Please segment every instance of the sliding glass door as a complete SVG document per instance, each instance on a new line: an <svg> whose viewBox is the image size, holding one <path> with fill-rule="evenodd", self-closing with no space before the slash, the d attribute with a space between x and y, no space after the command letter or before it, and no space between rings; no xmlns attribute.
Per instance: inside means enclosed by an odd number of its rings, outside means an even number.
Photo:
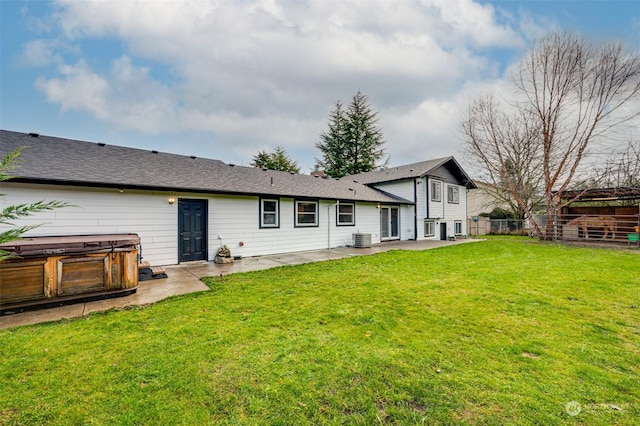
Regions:
<svg viewBox="0 0 640 426"><path fill-rule="evenodd" d="M381 206L381 240L398 239L399 237L399 208L396 206Z"/></svg>

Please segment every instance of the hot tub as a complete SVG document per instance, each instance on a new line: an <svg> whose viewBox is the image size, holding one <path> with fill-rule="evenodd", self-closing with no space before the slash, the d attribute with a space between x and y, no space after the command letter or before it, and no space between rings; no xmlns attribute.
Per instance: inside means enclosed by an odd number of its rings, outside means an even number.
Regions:
<svg viewBox="0 0 640 426"><path fill-rule="evenodd" d="M138 284L138 254L140 239L136 234L109 234L107 235L49 236L25 238L0 245L0 249L8 251L19 257L0 262L0 314L16 313L31 308L56 306L62 304L128 295L136 291Z"/></svg>

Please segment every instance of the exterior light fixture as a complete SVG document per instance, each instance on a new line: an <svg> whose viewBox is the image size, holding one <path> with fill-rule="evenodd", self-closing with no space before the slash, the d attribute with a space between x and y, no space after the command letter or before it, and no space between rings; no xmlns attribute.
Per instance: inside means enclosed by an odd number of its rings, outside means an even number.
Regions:
<svg viewBox="0 0 640 426"><path fill-rule="evenodd" d="M176 196L175 193L171 192L168 196L167 198L167 202L170 206L171 205L175 204L176 200Z"/></svg>

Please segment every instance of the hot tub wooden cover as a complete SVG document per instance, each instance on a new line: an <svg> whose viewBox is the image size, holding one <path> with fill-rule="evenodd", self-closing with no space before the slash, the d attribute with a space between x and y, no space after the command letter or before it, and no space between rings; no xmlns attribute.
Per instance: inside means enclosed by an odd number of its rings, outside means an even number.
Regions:
<svg viewBox="0 0 640 426"><path fill-rule="evenodd" d="M28 256L41 256L58 255L72 253L82 253L101 250L108 250L132 248L139 244L140 240L137 234L95 234L93 235L49 236L28 237L2 244L0 244L0 249L10 252L21 257Z"/></svg>

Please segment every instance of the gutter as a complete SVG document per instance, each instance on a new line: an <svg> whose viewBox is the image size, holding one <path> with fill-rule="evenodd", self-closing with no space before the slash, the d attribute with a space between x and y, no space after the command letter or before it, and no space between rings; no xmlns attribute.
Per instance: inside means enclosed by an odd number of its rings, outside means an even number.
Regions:
<svg viewBox="0 0 640 426"><path fill-rule="evenodd" d="M337 201L363 202L374 203L393 203L410 205L414 203L381 190L374 189L384 196L390 198L385 200L381 199L338 197L334 198L330 196L318 195L298 195L289 193L271 192L247 192L228 190L216 190L204 188L191 188L173 187L157 185L143 185L94 182L66 180L37 178L13 177L6 183L46 184L45 185L95 188L118 189L167 192L177 192L219 195L250 196L269 197L285 197L299 199L311 199L315 200L319 199Z"/></svg>

